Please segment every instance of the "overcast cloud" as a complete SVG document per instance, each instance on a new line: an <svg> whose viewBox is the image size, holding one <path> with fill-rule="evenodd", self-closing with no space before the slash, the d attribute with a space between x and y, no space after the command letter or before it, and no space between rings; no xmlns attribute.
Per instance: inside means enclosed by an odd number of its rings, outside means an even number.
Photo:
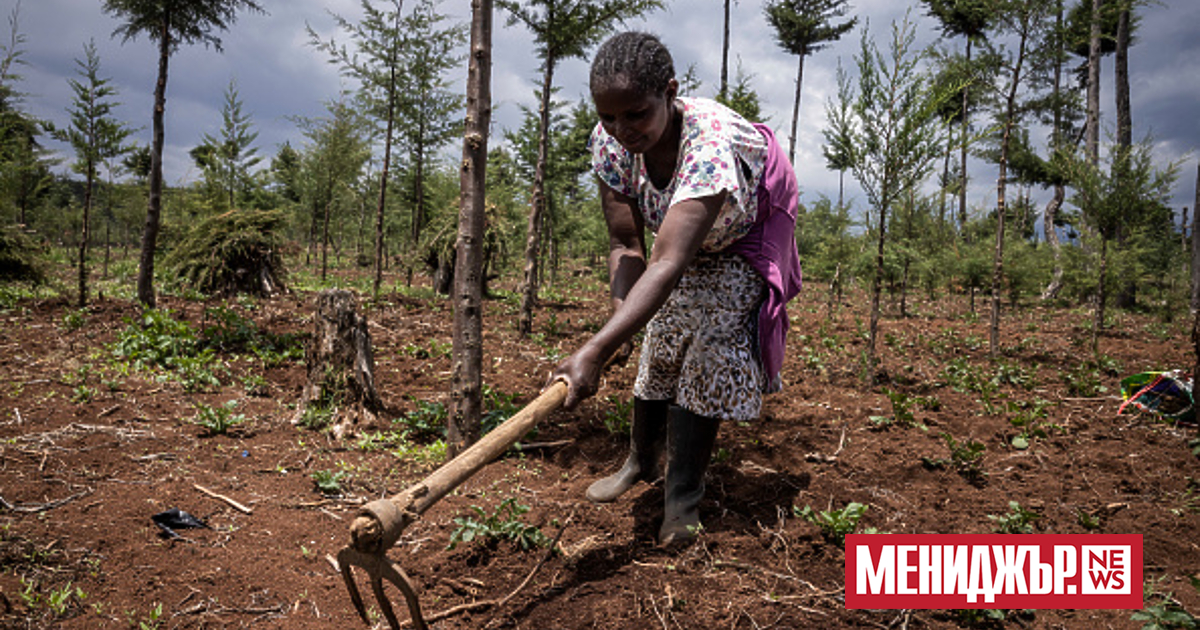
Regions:
<svg viewBox="0 0 1200 630"><path fill-rule="evenodd" d="M325 102L349 86L308 42L306 23L324 36L342 39L329 12L357 21L360 14L358 0L261 0L269 15L243 14L223 37L224 53L197 46L183 47L171 59L167 109L165 176L172 185L198 177L187 153L206 133L219 134L224 89L233 80L258 133L258 153L269 159L285 141L303 144L292 117L323 115ZM153 42L143 37L126 43L111 36L119 23L102 12L100 0L22 0L19 5L19 30L25 37L21 89L29 94L24 107L35 115L66 126L72 95L66 79L76 77L76 60L83 57L83 44L94 38L101 58L102 72L120 90L118 116L139 128L138 141L147 144L158 55ZM1144 9L1137 42L1130 55L1135 139L1153 137L1159 164L1186 159L1173 197L1176 208L1193 205L1196 149L1200 146L1200 39L1195 36L1200 19L1200 1L1165 0ZM902 18L910 5L922 45L937 40L937 24L923 14L919 1L851 0L852 14L861 16L860 28L806 60L795 170L806 202L822 196L837 197L837 174L825 169L821 151L825 105L836 90L835 73L839 61L851 71L864 26L869 19L871 36L884 42L891 21ZM778 48L762 13L762 2L743 0L732 7L731 82L740 63L760 97L770 123L785 141L790 124L797 59ZM698 95L712 96L719 81L722 16L722 0L668 0L672 8L627 26L658 33L672 51L680 74L693 64L703 84ZM502 131L519 127L522 105L536 109L534 90L541 80L530 36L521 26L506 26L506 14L496 11L492 87L495 109L493 142L498 142ZM586 99L587 62L571 59L555 73L561 99ZM975 162L970 204L984 208L993 203L995 168ZM1107 57L1102 82L1102 108L1107 133L1112 128L1112 60ZM463 21L469 20L469 2L447 0L441 10ZM6 19L18 4L13 0L0 0ZM465 65L452 79L465 88ZM66 146L50 143L55 150L65 152Z"/></svg>

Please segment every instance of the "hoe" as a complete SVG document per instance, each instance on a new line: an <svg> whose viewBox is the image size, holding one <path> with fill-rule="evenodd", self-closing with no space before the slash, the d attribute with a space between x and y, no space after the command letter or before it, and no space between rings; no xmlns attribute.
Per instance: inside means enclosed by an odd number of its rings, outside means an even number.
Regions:
<svg viewBox="0 0 1200 630"><path fill-rule="evenodd" d="M365 623L371 624L350 567L357 566L366 572L380 609L393 630L399 630L400 624L384 591L383 580L388 580L402 592L410 612L410 621L415 630L427 630L417 595L406 573L387 559L386 553L397 541L405 529L442 498L507 450L539 422L562 405L569 390L564 382L556 381L532 402L466 450L421 481L390 498L373 501L363 506L350 528L351 543L337 554L338 565L354 606Z"/></svg>

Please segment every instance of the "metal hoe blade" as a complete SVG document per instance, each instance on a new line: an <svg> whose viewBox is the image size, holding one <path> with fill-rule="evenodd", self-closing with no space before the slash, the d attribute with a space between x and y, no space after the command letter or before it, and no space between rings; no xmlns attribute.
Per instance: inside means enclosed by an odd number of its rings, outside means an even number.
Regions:
<svg viewBox="0 0 1200 630"><path fill-rule="evenodd" d="M356 610L365 623L371 624L351 570L351 566L356 566L366 571L374 595L384 616L392 630L400 630L401 626L384 591L383 584L384 578L394 584L402 593L409 608L411 623L416 630L427 630L418 599L409 577L399 566L392 563L383 555L373 555L360 552L350 547L345 547L336 556L342 576Z"/></svg>

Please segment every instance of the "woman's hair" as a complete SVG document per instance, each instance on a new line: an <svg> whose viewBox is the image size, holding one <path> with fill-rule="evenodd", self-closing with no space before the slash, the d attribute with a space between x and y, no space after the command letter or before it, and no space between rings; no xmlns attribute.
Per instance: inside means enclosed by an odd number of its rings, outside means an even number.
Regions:
<svg viewBox="0 0 1200 630"><path fill-rule="evenodd" d="M669 81L673 79L675 74L672 57L667 49L657 37L649 33L630 31L614 35L600 46L591 65L590 87L593 92L611 86L620 76L641 94L661 94L667 89Z"/></svg>

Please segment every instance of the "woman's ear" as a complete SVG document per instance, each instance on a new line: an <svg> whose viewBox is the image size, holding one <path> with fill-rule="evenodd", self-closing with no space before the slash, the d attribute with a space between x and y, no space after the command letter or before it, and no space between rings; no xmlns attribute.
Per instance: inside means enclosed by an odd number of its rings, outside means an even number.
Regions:
<svg viewBox="0 0 1200 630"><path fill-rule="evenodd" d="M674 100L678 95L678 91L679 85L676 79L673 78L668 81L668 84L664 93L665 98L669 101Z"/></svg>

